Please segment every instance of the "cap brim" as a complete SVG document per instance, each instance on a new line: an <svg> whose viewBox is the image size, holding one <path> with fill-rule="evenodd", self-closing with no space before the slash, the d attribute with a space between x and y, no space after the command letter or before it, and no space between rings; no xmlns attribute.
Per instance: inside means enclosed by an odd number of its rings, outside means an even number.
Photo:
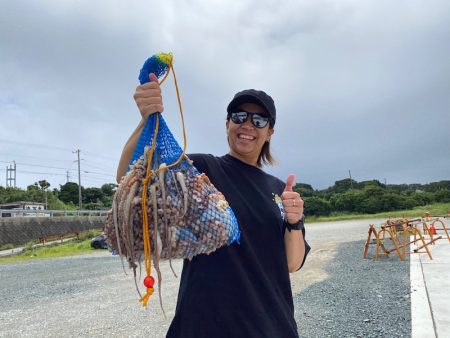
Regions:
<svg viewBox="0 0 450 338"><path fill-rule="evenodd" d="M267 105L257 97L250 94L246 94L244 95L243 95L233 99L229 104L227 108L227 112L230 113L237 108L242 104L247 103L252 103L256 104L260 106L265 109L265 114L269 117L271 117L269 111L269 107L265 106Z"/></svg>

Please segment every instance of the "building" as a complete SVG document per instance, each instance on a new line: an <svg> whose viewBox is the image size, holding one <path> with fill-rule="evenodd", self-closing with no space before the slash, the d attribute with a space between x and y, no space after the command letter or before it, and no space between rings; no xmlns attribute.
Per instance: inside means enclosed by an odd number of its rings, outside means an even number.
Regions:
<svg viewBox="0 0 450 338"><path fill-rule="evenodd" d="M40 210L45 211L45 203L20 201L16 202L0 204L0 217L49 217L50 214L43 212L39 212ZM18 212L20 211L24 211L29 210L34 212ZM6 210L14 210L14 212L9 212Z"/></svg>

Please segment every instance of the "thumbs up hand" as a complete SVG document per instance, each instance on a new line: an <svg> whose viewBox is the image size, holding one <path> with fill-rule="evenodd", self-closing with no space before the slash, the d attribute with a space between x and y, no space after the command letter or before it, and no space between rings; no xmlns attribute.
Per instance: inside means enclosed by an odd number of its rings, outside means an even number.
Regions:
<svg viewBox="0 0 450 338"><path fill-rule="evenodd" d="M301 198L299 193L293 191L292 189L295 183L295 174L290 174L287 179L285 189L281 196L281 198L285 213L287 222L291 224L295 224L295 223L299 222L303 215L304 207L304 202Z"/></svg>

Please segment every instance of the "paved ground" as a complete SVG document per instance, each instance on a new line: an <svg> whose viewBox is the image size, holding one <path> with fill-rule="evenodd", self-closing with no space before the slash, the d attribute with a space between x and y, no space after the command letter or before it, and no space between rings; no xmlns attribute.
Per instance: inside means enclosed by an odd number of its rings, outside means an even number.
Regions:
<svg viewBox="0 0 450 338"><path fill-rule="evenodd" d="M419 338L440 337L438 338L450 337L450 242L443 232L438 233L444 238L439 240L429 247L433 259L431 261L426 253L422 253L411 256L411 297L412 319L412 338Z"/></svg>
<svg viewBox="0 0 450 338"><path fill-rule="evenodd" d="M162 266L164 278L163 297L167 319L162 315L156 294L152 299L149 310L145 311L138 303L133 277L124 275L119 259L103 252L94 255L33 261L24 263L0 264L0 337L149 337L164 337L174 311L179 279L173 277L166 263ZM307 237L314 249L301 272L291 275L299 331L304 337L339 336L353 337L364 336L390 337L390 328L383 328L383 314L376 309L383 309L384 294L379 290L398 288L403 291L392 294L397 297L388 311L398 313L397 319L403 320L404 331L399 331L398 336L409 336L412 321L404 310L409 308L409 294L405 288L409 281L407 264L391 259L385 259L378 262L362 259L362 244L366 237L369 223L380 223L382 220L366 220L309 224ZM375 280L376 293L361 300L365 286L370 286L371 280ZM395 277L390 284L381 278L383 270ZM181 261L175 261L175 271L180 272Z"/></svg>
<svg viewBox="0 0 450 338"><path fill-rule="evenodd" d="M0 264L0 320L1 326L0 337L54 337L58 336L73 337L101 337L105 336L116 337L141 337L149 334L153 337L164 337L174 311L179 279L174 278L166 263L162 265L163 274L165 278L162 291L167 320L163 316L158 303L158 297L153 297L148 311L143 310L139 303L132 276L125 276L118 257L113 257L106 252L92 255L64 258L39 260L22 263ZM329 277L325 268L333 258L338 244L349 240L344 234L343 229L352 229L364 238L367 221L359 222L310 224L308 232L308 239L314 248L302 272L292 275L294 294ZM179 274L181 268L181 261L174 261L175 269Z"/></svg>

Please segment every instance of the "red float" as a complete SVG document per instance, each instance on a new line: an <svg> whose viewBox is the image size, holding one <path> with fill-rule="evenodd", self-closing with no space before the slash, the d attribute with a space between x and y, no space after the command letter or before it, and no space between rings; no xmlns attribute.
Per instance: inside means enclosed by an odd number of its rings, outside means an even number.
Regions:
<svg viewBox="0 0 450 338"><path fill-rule="evenodd" d="M143 282L144 286L146 286L148 288L152 288L154 284L154 282L155 282L153 277L152 276L149 276L145 277Z"/></svg>

